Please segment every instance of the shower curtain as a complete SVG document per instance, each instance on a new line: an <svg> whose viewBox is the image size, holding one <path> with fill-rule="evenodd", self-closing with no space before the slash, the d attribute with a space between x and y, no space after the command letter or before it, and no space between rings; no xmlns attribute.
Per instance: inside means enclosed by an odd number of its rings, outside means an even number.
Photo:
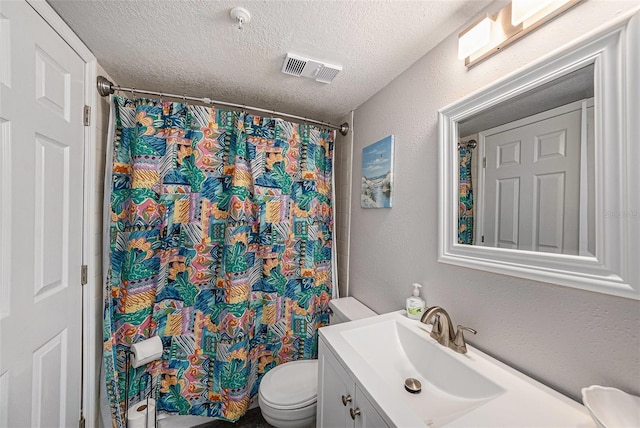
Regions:
<svg viewBox="0 0 640 428"><path fill-rule="evenodd" d="M115 125L110 180L109 262L105 296L104 327L104 365L114 427L124 427L126 355L130 345L156 335L163 341L163 359L129 371L129 405L157 388L158 409L172 413L206 416L235 421L246 412L264 374L279 363L317 357L317 329L328 323L328 303L332 294L332 160L335 131L237 112L171 102L113 97L112 119Z"/></svg>
<svg viewBox="0 0 640 428"><path fill-rule="evenodd" d="M458 226L458 244L473 244L474 234L474 202L472 180L472 150L464 146L459 146L459 203Z"/></svg>

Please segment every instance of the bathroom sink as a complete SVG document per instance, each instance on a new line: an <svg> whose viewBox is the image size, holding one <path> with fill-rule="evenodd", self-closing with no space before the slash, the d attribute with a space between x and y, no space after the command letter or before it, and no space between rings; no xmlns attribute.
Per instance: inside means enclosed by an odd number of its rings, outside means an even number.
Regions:
<svg viewBox="0 0 640 428"><path fill-rule="evenodd" d="M419 394L403 394L407 404L425 420L430 420L434 426L440 426L479 406L503 393L503 389L455 357L452 352L448 352L434 340L425 340L430 336L425 326L412 329L394 319L345 331L341 334L354 350L366 357L366 362L371 368L388 386L402 393L405 379L410 378L418 379L423 387Z"/></svg>
<svg viewBox="0 0 640 428"><path fill-rule="evenodd" d="M576 427L594 427L593 423L586 409L578 403L468 345L468 354L460 354L439 344L429 336L430 326L409 319L400 311L320 329L321 340L353 374L373 401L379 406L379 413L384 416L390 426L407 427L489 427L547 427L551 426ZM421 384L421 392L409 393L405 388L406 378L416 378Z"/></svg>

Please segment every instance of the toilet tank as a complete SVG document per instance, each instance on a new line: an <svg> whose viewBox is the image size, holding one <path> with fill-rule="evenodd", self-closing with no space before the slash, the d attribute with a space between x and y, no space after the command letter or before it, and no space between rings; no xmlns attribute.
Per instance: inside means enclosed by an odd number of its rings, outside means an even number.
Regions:
<svg viewBox="0 0 640 428"><path fill-rule="evenodd" d="M330 318L330 325L338 324L344 322L352 321L377 315L376 313L359 301L352 297L342 297L344 298L333 299L330 301L329 306L332 311Z"/></svg>

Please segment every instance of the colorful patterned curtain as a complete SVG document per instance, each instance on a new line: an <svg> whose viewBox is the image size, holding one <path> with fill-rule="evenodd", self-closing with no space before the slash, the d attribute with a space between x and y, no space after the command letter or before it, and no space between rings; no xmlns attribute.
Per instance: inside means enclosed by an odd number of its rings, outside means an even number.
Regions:
<svg viewBox="0 0 640 428"><path fill-rule="evenodd" d="M458 227L458 244L473 244L474 222L474 205L471 168L472 168L472 150L464 147L459 147L459 204Z"/></svg>
<svg viewBox="0 0 640 428"><path fill-rule="evenodd" d="M332 199L332 158L335 133L308 125L211 108L150 100L113 97L112 119L115 125L111 182L110 265L106 287L104 321L104 361L114 427L124 427L126 355L130 345L156 335L161 338L164 350L162 360L129 371L129 396L131 405L157 386L158 409L173 413L205 416L234 421L245 413L265 373L280 363L317 357L317 329L328 323L328 304L331 295Z"/></svg>

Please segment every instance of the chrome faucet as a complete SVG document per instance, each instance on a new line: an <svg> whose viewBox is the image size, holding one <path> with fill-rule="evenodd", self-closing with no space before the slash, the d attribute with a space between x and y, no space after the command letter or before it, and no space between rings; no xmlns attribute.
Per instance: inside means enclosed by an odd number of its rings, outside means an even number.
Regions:
<svg viewBox="0 0 640 428"><path fill-rule="evenodd" d="M470 332L476 334L475 330L458 324L456 333L454 334L450 317L446 310L439 306L434 306L427 309L422 316L420 321L425 324L430 324L433 318L434 321L431 336L442 345L450 348L457 352L464 354L467 350L463 332L465 330Z"/></svg>
<svg viewBox="0 0 640 428"><path fill-rule="evenodd" d="M446 311L441 306L434 306L427 309L421 318L421 322L429 325L434 317L433 327L431 332L431 336L438 341L441 345L449 347L450 346L450 342L454 336L450 317Z"/></svg>

